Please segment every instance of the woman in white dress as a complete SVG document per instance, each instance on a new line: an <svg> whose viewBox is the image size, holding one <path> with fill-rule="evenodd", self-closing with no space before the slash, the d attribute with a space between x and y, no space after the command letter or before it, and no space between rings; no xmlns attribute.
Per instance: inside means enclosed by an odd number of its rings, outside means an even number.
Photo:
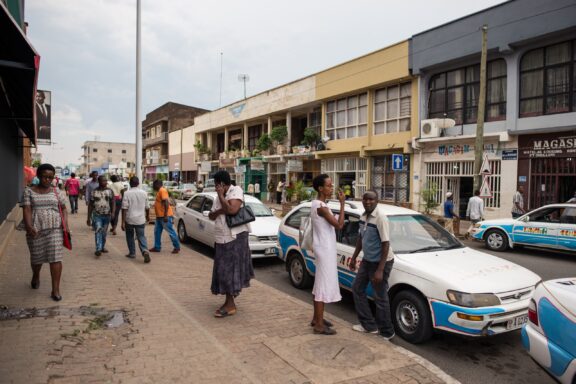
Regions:
<svg viewBox="0 0 576 384"><path fill-rule="evenodd" d="M344 205L345 197L342 191L337 192L340 203L340 214L338 218L335 217L325 201L333 195L333 182L327 174L322 174L313 179L313 187L318 192L317 199L312 201L311 212L311 219L313 227L313 249L316 266L314 287L312 292L314 296L314 317L311 323L315 334L333 335L337 332L331 328L331 323L323 319L324 304L340 301L341 297L338 280L337 261L336 234L335 229L340 230L344 225Z"/></svg>

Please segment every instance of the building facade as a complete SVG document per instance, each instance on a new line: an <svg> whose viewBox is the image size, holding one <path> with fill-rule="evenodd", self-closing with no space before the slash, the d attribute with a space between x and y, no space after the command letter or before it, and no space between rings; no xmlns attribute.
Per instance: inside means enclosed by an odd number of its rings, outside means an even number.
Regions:
<svg viewBox="0 0 576 384"><path fill-rule="evenodd" d="M86 176L95 171L101 174L113 174L125 177L129 177L135 173L135 144L131 143L101 142L103 141L87 141L82 145L83 154L82 156L83 162L78 170L78 176Z"/></svg>
<svg viewBox="0 0 576 384"><path fill-rule="evenodd" d="M173 146L169 152L169 143L171 134L193 125L195 117L207 112L206 110L176 103L169 102L147 114L142 124L142 143L143 175L144 179L151 180L158 178L174 180L180 178L180 172L187 178L195 179L196 163L188 161L184 164L184 146ZM181 133L171 137L177 139L183 144Z"/></svg>
<svg viewBox="0 0 576 384"><path fill-rule="evenodd" d="M473 195L474 151L479 89L481 40L482 25L488 29L488 47L486 109L484 131L484 154L488 157L491 174L487 177L493 197L486 199L487 218L510 216L513 194L519 185L524 185L527 208L532 209L548 203L566 201L576 188L576 174L572 157L573 139L576 133L576 87L574 73L576 26L576 4L570 0L547 2L532 0L514 0L487 9L413 36L410 41L410 71L419 78L420 99L418 107L422 127L414 142L415 160L418 165L414 175L416 200L420 200L421 192L435 190L437 202L442 202L446 192L453 192L460 216L464 216L468 198ZM455 126L442 129L444 119L454 119Z"/></svg>

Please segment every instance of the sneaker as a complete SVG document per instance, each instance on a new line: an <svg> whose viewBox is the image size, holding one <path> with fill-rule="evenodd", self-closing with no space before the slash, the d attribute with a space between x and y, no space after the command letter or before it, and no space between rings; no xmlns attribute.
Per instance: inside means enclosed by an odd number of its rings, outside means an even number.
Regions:
<svg viewBox="0 0 576 384"><path fill-rule="evenodd" d="M107 253L110 252L106 249L104 248L100 251L103 253Z"/></svg>
<svg viewBox="0 0 576 384"><path fill-rule="evenodd" d="M101 253L101 251L96 251L95 254L97 256L101 256L102 251Z"/></svg>
<svg viewBox="0 0 576 384"><path fill-rule="evenodd" d="M379 333L379 336L383 338L388 341L392 339L395 335L394 331L392 334L383 333Z"/></svg>
<svg viewBox="0 0 576 384"><path fill-rule="evenodd" d="M144 260L145 263L149 263L151 260L150 256L148 252L144 252L143 254Z"/></svg>
<svg viewBox="0 0 576 384"><path fill-rule="evenodd" d="M134 259L135 257L135 255L130 254L126 254L128 255L124 255L128 258Z"/></svg>
<svg viewBox="0 0 576 384"><path fill-rule="evenodd" d="M360 332L373 334L377 334L378 332L378 330L369 331L364 328L361 324L356 324L352 326L352 329L355 331Z"/></svg>

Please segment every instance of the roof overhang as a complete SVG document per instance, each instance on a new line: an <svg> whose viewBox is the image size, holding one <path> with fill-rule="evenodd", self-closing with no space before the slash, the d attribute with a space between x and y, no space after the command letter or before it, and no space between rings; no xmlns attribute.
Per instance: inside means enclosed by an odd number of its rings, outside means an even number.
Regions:
<svg viewBox="0 0 576 384"><path fill-rule="evenodd" d="M35 110L34 105L40 57L30 43L1 0L0 3L0 119L8 126L12 126L18 130L19 134L28 137L34 144L36 141L35 118Z"/></svg>

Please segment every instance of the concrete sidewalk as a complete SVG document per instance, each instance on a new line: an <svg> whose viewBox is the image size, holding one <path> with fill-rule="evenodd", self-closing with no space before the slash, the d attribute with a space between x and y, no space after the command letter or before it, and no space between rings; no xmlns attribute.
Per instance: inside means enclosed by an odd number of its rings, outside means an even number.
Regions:
<svg viewBox="0 0 576 384"><path fill-rule="evenodd" d="M144 264L140 254L135 261L124 257L127 252L123 233L108 237L108 253L95 258L93 233L85 223L85 206L81 206L80 214L70 218L74 250L65 254L61 293L64 299L57 303L50 299L50 279L48 266L42 269L40 290L31 290L29 255L23 232L14 233L0 261L0 318L0 382L5 383L348 383L456 383L453 379L427 361L374 335L359 334L351 330L351 324L330 315L338 331L336 336L315 336L309 324L312 313L312 305L304 303L255 280L237 299L237 315L221 319L213 318L213 312L223 303L223 298L210 294L212 260L183 246L181 254L173 255L166 234L162 254L152 254L152 263ZM126 323L107 329L105 322L114 310L125 314ZM37 308L21 315L29 318L1 320L9 310ZM152 226L147 226L148 242L152 244Z"/></svg>

